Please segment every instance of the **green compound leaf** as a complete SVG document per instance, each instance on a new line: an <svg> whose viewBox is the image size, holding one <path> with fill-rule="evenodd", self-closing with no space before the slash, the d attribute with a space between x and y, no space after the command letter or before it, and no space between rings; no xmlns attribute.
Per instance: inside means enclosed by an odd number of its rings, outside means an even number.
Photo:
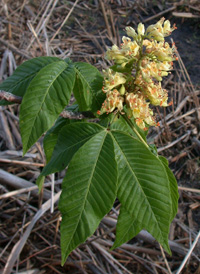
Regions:
<svg viewBox="0 0 200 274"><path fill-rule="evenodd" d="M124 133L114 130L111 132L115 143L115 151L118 168L118 191L117 196L123 206L121 220L125 217L128 223L127 213L129 216L129 226L125 227L122 220L117 226L117 233L114 248L121 244L121 238L127 241L134 237L138 230L138 226L147 230L165 249L169 253L171 253L168 243L168 236L172 213L172 206L170 182L165 169L158 158L149 151L144 144ZM132 226L132 234L128 227Z"/></svg>
<svg viewBox="0 0 200 274"><path fill-rule="evenodd" d="M87 123L75 122L77 123L70 124L62 128L60 132L59 133L56 145L52 156L50 161L47 165L42 171L42 175L46 175L60 171L64 169L69 163L71 159L77 150L86 142L95 135L104 129L104 128L96 124L92 123Z"/></svg>
<svg viewBox="0 0 200 274"><path fill-rule="evenodd" d="M91 110L92 102L95 95L102 87L103 82L103 78L100 72L93 66L87 63L77 62L73 64L76 72L76 79L73 92L77 102L79 106L79 111L84 111ZM103 93L101 90L101 97Z"/></svg>
<svg viewBox="0 0 200 274"><path fill-rule="evenodd" d="M105 130L92 138L79 149L74 156L70 164L62 185L62 192L59 204L59 208L62 214L61 231L61 241L62 261L62 265L64 264L66 259L72 250L76 248L79 244L84 242L87 238L93 234L102 218L109 212L115 200L117 187L117 169L114 154L114 150L112 138L108 132Z"/></svg>
<svg viewBox="0 0 200 274"><path fill-rule="evenodd" d="M25 62L21 65L14 71L13 75L7 78L4 82L0 84L0 90L3 90L13 94L19 96L23 97L31 81L41 69L51 63L52 63L60 61L62 60L56 57L39 57L31 59ZM5 105L12 104L11 102L7 102L6 100L2 100L1 102L0 100L0 105Z"/></svg>
<svg viewBox="0 0 200 274"><path fill-rule="evenodd" d="M59 61L48 65L39 71L39 72L31 82L25 95L22 102L20 110L20 127L22 139L23 147L23 152L26 153L29 148L38 140L41 135L51 127L57 118L69 101L74 84L75 77L75 73L72 64L68 65L65 61Z"/></svg>

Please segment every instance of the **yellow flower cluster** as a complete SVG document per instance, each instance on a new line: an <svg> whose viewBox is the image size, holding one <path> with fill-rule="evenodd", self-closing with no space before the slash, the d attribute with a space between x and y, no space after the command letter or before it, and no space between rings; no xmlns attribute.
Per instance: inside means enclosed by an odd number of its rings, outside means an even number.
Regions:
<svg viewBox="0 0 200 274"><path fill-rule="evenodd" d="M143 77L141 75L137 77L135 81L136 87L136 91L138 91L142 90L146 100L149 100L151 104L157 106L161 106L165 107L169 105L167 102L168 100L168 95L167 90L162 88L161 83L162 82L157 82L157 83L151 80L147 83L148 82L144 81Z"/></svg>
<svg viewBox="0 0 200 274"><path fill-rule="evenodd" d="M176 48L174 44L170 47L169 43L165 42L164 38L177 28L175 26L171 27L170 22L162 18L155 24L149 26L146 30L142 23L138 24L137 32L131 27L126 27L126 32L129 37L124 36L120 47L114 45L106 53L107 58L114 61L114 66L104 72L104 83L103 90L106 94L106 98L101 108L98 112L99 115L106 113L110 113L116 110L122 113L125 109L130 118L134 117L136 124L142 129L147 129L147 125L153 126L158 125L153 116L153 112L149 105L153 105L168 106L168 95L166 90L162 88L161 83L163 77L168 75L173 66L173 61L177 59L175 55L176 51Z"/></svg>
<svg viewBox="0 0 200 274"><path fill-rule="evenodd" d="M155 126L156 124L156 123L153 117L153 112L149 107L149 103L147 103L144 96L140 93L128 93L126 97L126 101L128 108L128 117L134 116L136 124L141 128L145 130L146 128L147 130L145 123L149 125Z"/></svg>
<svg viewBox="0 0 200 274"><path fill-rule="evenodd" d="M115 90L109 91L107 93L107 97L103 104L102 105L101 111L97 111L97 114L101 115L101 114L106 112L107 114L112 112L116 109L121 112L123 108L123 105L124 99L120 94L117 89L113 89Z"/></svg>
<svg viewBox="0 0 200 274"><path fill-rule="evenodd" d="M176 50L174 43L171 48L169 44L170 43L164 42L150 41L146 39L143 42L143 44L146 48L146 53L151 54L151 55L156 57L158 61L166 61L170 62L172 60L172 56L173 56Z"/></svg>
<svg viewBox="0 0 200 274"><path fill-rule="evenodd" d="M121 44L121 48L115 45L114 44L110 50L109 48L106 55L108 59L109 60L113 60L116 62L114 63L120 65L123 67L131 60L134 58L138 58L139 54L139 48L140 50L138 43L135 41L130 41L132 40L128 37L123 36L122 41L124 42Z"/></svg>
<svg viewBox="0 0 200 274"><path fill-rule="evenodd" d="M164 37L168 36L170 35L172 31L176 29L176 28L175 24L171 29L171 25L169 21L170 20L166 20L166 22L164 17L160 19L156 24L152 25L149 26L146 31L146 37L149 39L151 39L159 41L164 41Z"/></svg>

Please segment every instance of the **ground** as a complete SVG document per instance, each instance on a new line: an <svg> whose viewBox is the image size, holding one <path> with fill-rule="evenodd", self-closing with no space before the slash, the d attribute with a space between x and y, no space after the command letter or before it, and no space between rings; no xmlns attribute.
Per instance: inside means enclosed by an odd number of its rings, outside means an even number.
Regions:
<svg viewBox="0 0 200 274"><path fill-rule="evenodd" d="M178 27L173 33L172 37L176 44L180 57L171 74L165 81L165 87L169 92L169 96L173 101L173 105L163 110L158 109L157 119L161 126L150 130L148 138L149 142L157 145L159 154L167 158L178 182L180 199L178 213L172 224L169 237L171 241L172 256L166 255L168 263L168 270L159 246L144 231L126 245L113 251L109 251L110 243L114 241L115 223L119 209L117 201L109 214L104 218L94 236L90 237L87 242L71 253L64 267L60 267L60 236L59 232L60 214L56 205L53 214L48 211L39 218L32 229L30 235L27 239L18 259L14 257L14 265L6 273L29 273L28 270L33 270L37 273L163 273L176 272L182 263L185 255L191 248L191 244L197 236L200 225L200 160L199 121L200 115L199 100L200 80L199 76L200 66L200 4L198 0L184 1L133 1L121 0L67 1L63 0L55 1L34 1L26 0L22 1L4 0L0 3L0 80L2 81L12 74L16 67L28 59L39 56L51 55L63 58L69 57L74 61L80 61L92 63L100 70L107 67L108 63L104 57L105 49L115 43L119 45L126 26L136 27L139 22L143 22L147 26L156 22L163 16L167 18ZM40 142L29 151L28 156L22 158L22 147L18 124L19 105L0 108L0 179L1 185L0 208L1 227L0 238L0 266L3 272L5 265L9 266L8 257L17 241L21 239L29 224L41 208L41 204L48 200L49 192L39 195L32 192L16 193L10 192L17 188L16 184L18 177L24 189L30 182L34 184L45 162L45 158ZM181 273L200 273L199 242ZM64 171L55 175L56 183L55 192L59 192ZM51 178L47 177L46 183L50 182Z"/></svg>

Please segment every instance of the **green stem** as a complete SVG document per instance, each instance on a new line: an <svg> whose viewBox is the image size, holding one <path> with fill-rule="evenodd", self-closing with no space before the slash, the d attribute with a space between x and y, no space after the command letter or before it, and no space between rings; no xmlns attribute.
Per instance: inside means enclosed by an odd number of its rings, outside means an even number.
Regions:
<svg viewBox="0 0 200 274"><path fill-rule="evenodd" d="M134 132L138 137L143 144L150 150L149 146L148 145L137 130L132 122L128 117L126 114L121 115L123 114L120 115L123 117L123 118L128 124Z"/></svg>
<svg viewBox="0 0 200 274"><path fill-rule="evenodd" d="M143 59L143 37L140 42L139 48L140 47L139 53L139 57L136 68L135 79L136 81L136 77L137 78L140 71L142 59ZM136 85L134 82L133 89L135 89Z"/></svg>

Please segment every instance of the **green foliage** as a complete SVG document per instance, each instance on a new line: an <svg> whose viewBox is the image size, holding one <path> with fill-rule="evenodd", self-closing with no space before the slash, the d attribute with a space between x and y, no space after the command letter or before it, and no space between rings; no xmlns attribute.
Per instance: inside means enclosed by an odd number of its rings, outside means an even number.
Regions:
<svg viewBox="0 0 200 274"><path fill-rule="evenodd" d="M172 209L170 222L172 222L172 221L176 215L178 208L178 197L179 199L178 192L178 188L175 177L171 170L170 170L168 166L168 162L167 159L162 156L159 156L159 159L165 169L166 173L167 174L170 185L170 192L172 203Z"/></svg>
<svg viewBox="0 0 200 274"><path fill-rule="evenodd" d="M67 257L72 250L94 233L99 223L104 216L111 208L115 200L117 188L117 170L112 139L109 133L105 129L92 138L82 146L74 156L70 164L62 185L62 192L59 204L59 208L62 213L61 236L62 264L64 264Z"/></svg>
<svg viewBox="0 0 200 274"><path fill-rule="evenodd" d="M116 230L120 229L118 237L119 240L122 236L127 235L126 241L135 236L134 232L137 232L138 224L139 223L141 227L149 231L163 246L169 253L168 238L169 229L172 211L172 204L170 188L170 183L164 167L160 163L159 159L154 155L139 141L121 132L113 131L118 168L118 191L117 195L123 207L122 214L129 215L129 224L133 226L132 234L128 233L129 226L124 226L123 222L121 228L119 223ZM116 242L114 246L118 246Z"/></svg>
<svg viewBox="0 0 200 274"><path fill-rule="evenodd" d="M71 95L71 91L73 87L74 83L75 74L72 66L67 64L63 61L59 61L50 64L41 69L39 72L31 82L23 98L20 110L20 127L23 145L23 149L24 153L38 140L41 135L51 127L59 115L63 110L68 103Z"/></svg>
<svg viewBox="0 0 200 274"><path fill-rule="evenodd" d="M54 126L51 127L50 130L48 130L43 140L43 145L46 158L46 163L48 164L52 156L52 154L54 150L55 145L56 145L59 133L63 127L69 124L70 124L71 121L62 117L58 117L58 118L55 123Z"/></svg>
<svg viewBox="0 0 200 274"><path fill-rule="evenodd" d="M91 123L82 123L78 122L80 123L75 123L64 126L60 131L58 135L57 143L56 144L50 161L43 170L41 174L45 176L52 173L63 170L69 163L71 159L75 153L81 146L95 135L100 131L102 131L102 129L99 125Z"/></svg>
<svg viewBox="0 0 200 274"><path fill-rule="evenodd" d="M56 62L61 61L61 59L54 57L38 57L33 59L32 59L25 62L20 66L19 66L13 74L13 75L8 78L2 83L0 85L0 90L3 90L13 94L19 96L23 97L31 81L43 67L47 66L48 64ZM8 103L7 101L3 100L1 102L0 100L0 105L7 105Z"/></svg>
<svg viewBox="0 0 200 274"><path fill-rule="evenodd" d="M142 229L148 230L169 254L170 252L168 241L169 226L177 211L178 195L177 183L173 174L169 168L167 161L164 157L158 156L155 146L148 146L145 131L136 125L134 118L128 119L127 114L119 115L114 113L104 114L100 117L96 114L105 99L105 95L102 91L103 78L100 72L93 66L83 63L72 63L69 59L63 60L51 57L39 57L23 63L14 74L0 85L1 89L23 97L20 109L20 128L24 154L46 132L43 141L47 164L36 182L41 190L46 175L60 171L69 166L62 184L62 192L59 204L59 208L62 214L61 237L62 265L64 264L70 252L94 233L102 218L109 212L116 198L118 198L121 204L120 212L117 225L116 238L113 249L134 237ZM73 91L77 105L73 105L67 110L74 113L78 111L91 112L94 117L98 117L98 123L90 123L85 119L78 121L70 120L59 116L69 103ZM6 104L3 100L0 104Z"/></svg>
<svg viewBox="0 0 200 274"><path fill-rule="evenodd" d="M102 84L103 78L99 71L95 68L89 64L85 63L77 62L78 63L74 63L74 68L76 72L76 79L73 91L75 97L79 106L79 111L84 111L91 110L92 106L92 103L94 106L94 100L98 106L99 107L96 93L102 88ZM102 104L103 100L100 103ZM94 111L94 107L93 105L93 109Z"/></svg>
<svg viewBox="0 0 200 274"><path fill-rule="evenodd" d="M117 121L113 122L111 126L111 129L115 129L120 130L124 132L128 133L134 137L137 138L139 137L137 135L133 130L127 123L123 117L121 116ZM132 120L131 118L132 123L139 133L140 135L144 140L146 143L146 137L147 131L144 131L139 128L134 121L133 117Z"/></svg>

